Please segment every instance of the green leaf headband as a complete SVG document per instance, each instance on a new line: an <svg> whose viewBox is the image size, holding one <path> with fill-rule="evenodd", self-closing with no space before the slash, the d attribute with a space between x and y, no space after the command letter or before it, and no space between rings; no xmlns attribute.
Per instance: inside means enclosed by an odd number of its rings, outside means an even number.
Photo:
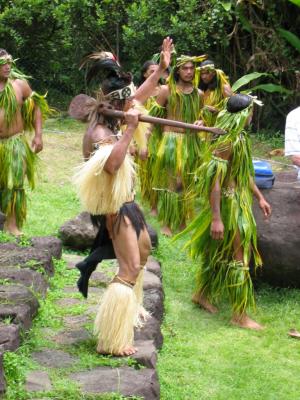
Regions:
<svg viewBox="0 0 300 400"><path fill-rule="evenodd" d="M8 64L13 64L14 62L14 61L11 55L7 54L6 55L0 56L0 65L4 65L10 63Z"/></svg>
<svg viewBox="0 0 300 400"><path fill-rule="evenodd" d="M206 55L196 56L191 56L181 55L181 56L177 58L176 63L176 67L179 67L187 63L187 62L198 63L199 63L205 60L207 57Z"/></svg>
<svg viewBox="0 0 300 400"><path fill-rule="evenodd" d="M215 69L216 69L214 64L212 63L213 64L209 64L202 66L201 66L197 68L201 71L200 72L204 70L215 71Z"/></svg>
<svg viewBox="0 0 300 400"><path fill-rule="evenodd" d="M135 87L133 83L131 83L131 84L121 89L111 92L105 96L105 99L110 100L121 100L126 99L133 96L135 92Z"/></svg>

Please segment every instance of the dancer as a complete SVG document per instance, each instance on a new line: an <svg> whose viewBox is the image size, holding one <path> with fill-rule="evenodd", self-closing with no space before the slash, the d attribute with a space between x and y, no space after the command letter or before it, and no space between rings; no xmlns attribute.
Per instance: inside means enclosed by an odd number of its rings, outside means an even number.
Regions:
<svg viewBox="0 0 300 400"><path fill-rule="evenodd" d="M209 60L204 60L197 69L197 79L200 79L198 88L203 92L203 96L204 106L201 112L200 118L201 118L206 126L214 126L217 116L219 111L223 109L224 105L224 100L233 94L229 82L228 78L222 70L216 68L213 61Z"/></svg>
<svg viewBox="0 0 300 400"><path fill-rule="evenodd" d="M248 316L247 311L255 304L253 287L249 269L250 259L252 255L255 269L263 264L257 249L256 225L252 210L252 193L257 198L260 207L266 218L271 215L271 208L255 184L253 178L254 173L253 169L249 139L245 129L252 115L253 100L249 95L237 94L230 97L227 103L226 109L220 112L216 122L216 126L227 131L226 135L219 137L211 146L204 158L204 162L196 173L198 179L197 190L204 202L200 213L177 238L191 232L191 237L185 245L192 257L196 258L200 257L201 264L197 280L197 289L192 300L209 312L214 313L219 310L212 304L224 295L228 295L232 308L232 323L244 328L261 329L260 325Z"/></svg>
<svg viewBox="0 0 300 400"><path fill-rule="evenodd" d="M83 205L92 215L101 215L101 229L98 234L97 240L102 245L102 249L97 248L82 264L77 266L81 271L81 277L85 282L101 258L110 256L109 242L111 240L115 254L119 264L119 271L107 289L102 300L95 322L95 332L98 337L97 353L127 356L137 352L133 345L134 327L139 323L141 298L141 288L137 288L141 269L146 262L151 249L151 245L144 218L138 206L134 201L134 180L135 174L133 161L128 153L128 149L138 125L138 111L130 108L125 115L125 131L120 135L119 128L120 124L118 120L101 115L97 104L91 114L90 124L84 139L83 146L84 156L89 159L77 172L75 179ZM117 109L124 110L133 105L131 100L133 97L143 103L147 98L155 86L160 76L169 63L171 40L167 38L164 42L164 47L159 68L134 95L131 74L125 73L117 62L111 59L98 60L90 72L88 79L92 78L94 74L102 70L106 76L101 85L103 99Z"/></svg>
<svg viewBox="0 0 300 400"><path fill-rule="evenodd" d="M153 177L152 188L157 191L158 203L158 218L163 224L162 233L168 236L172 236L172 232L185 226L187 220L192 216L194 208L193 202L188 198L186 190L190 185L192 177L192 173L199 164L201 159L202 147L202 141L197 133L186 130L165 126L163 130L162 138L158 147L154 168ZM206 57L205 56L195 57L182 56L177 59L175 68L172 71L168 79L168 85L163 85L157 98L157 103L150 111L150 115L191 123L197 121L203 104L200 92L195 86L195 65Z"/></svg>
<svg viewBox="0 0 300 400"><path fill-rule="evenodd" d="M50 111L44 96L41 96L32 91L27 81L27 77L18 70L12 57L6 50L0 48L0 210L5 214L6 218L4 229L8 232L17 236L21 234L21 229L26 218L26 214L27 210L25 188L24 187L26 178L27 178L30 189L34 189L35 183L35 175L37 158L36 154L41 151L43 147L42 136L42 121L48 115ZM26 140L25 131L34 131L35 135L30 146Z"/></svg>

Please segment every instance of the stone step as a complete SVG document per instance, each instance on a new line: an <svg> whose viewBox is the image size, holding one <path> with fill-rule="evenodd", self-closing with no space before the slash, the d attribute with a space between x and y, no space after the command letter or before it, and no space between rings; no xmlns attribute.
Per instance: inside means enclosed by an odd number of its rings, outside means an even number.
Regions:
<svg viewBox="0 0 300 400"><path fill-rule="evenodd" d="M124 396L140 396L146 400L156 400L160 398L160 394L158 378L155 369L144 368L139 370L126 366L122 367L115 368L105 367L99 367L86 371L70 374L70 378L76 382L81 386L83 392L92 394L101 393L110 393L112 392L120 394Z"/></svg>

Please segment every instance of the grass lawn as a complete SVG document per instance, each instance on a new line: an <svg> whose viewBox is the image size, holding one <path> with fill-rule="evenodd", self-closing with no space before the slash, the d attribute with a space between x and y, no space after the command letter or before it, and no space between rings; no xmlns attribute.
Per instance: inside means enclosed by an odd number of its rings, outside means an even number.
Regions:
<svg viewBox="0 0 300 400"><path fill-rule="evenodd" d="M253 316L266 327L262 332L246 331L230 326L230 310L226 303L220 305L220 313L216 316L209 315L192 304L191 300L197 263L190 261L181 249L183 242L171 244L169 239L160 236L160 245L155 254L162 263L166 311L163 325L164 345L159 355L158 370L161 387L161 399L168 400L200 399L229 400L241 399L250 400L300 400L300 341L288 338L287 331L294 327L300 329L300 290L274 289L267 286L259 287L257 291L257 313ZM79 213L80 207L70 180L74 166L81 161L81 143L84 126L67 119L49 120L45 127L44 150L41 154L40 177L36 190L30 194L29 214L23 231L28 235L55 235L64 221ZM272 143L266 141L262 143L256 139L254 144L255 154L266 157L267 152L272 148ZM87 360L92 349L81 349ZM149 221L158 229L157 222L148 216ZM275 147L281 144L277 139Z"/></svg>

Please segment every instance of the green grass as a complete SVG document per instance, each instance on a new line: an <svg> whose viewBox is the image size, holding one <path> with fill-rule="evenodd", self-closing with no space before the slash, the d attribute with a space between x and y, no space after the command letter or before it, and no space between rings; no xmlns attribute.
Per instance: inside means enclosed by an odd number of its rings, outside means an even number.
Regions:
<svg viewBox="0 0 300 400"><path fill-rule="evenodd" d="M245 331L230 325L230 309L226 302L220 305L220 313L212 317L192 304L191 300L198 263L191 261L181 250L183 242L171 244L169 239L160 236L160 246L156 254L162 263L166 313L163 324L164 345L159 354L158 367L162 400L224 400L298 400L300 396L300 342L287 337L288 329L295 327L300 329L300 290L274 289L267 286L260 287L257 291L257 313L251 315L266 327L262 332ZM41 156L40 180L35 191L30 194L28 218L24 230L27 236L57 234L59 228L65 220L75 216L81 210L70 180L74 166L81 162L81 143L84 126L62 118L58 120L50 120L46 125L45 148ZM63 308L56 306L55 301L63 297L62 288L66 285L73 285L76 278L73 271L65 270L63 263L57 263L57 273L51 282L51 289L36 319L32 330L19 350L14 354L9 353L6 357L7 374L9 379L9 387L8 400L28 398L21 388L25 372L37 368L30 357L30 352L53 344L43 333L43 328L49 328L55 332L62 330L62 319L66 312ZM59 373L50 371L54 386L54 392L37 395L38 398L64 399L73 400L96 398L81 395L76 387L66 379L66 371L60 370ZM94 351L94 343L92 339L79 346L70 346L68 350L79 357L80 361L72 370L113 362L110 358L99 358ZM257 137L254 141L254 154L266 158L270 149L281 147L280 143ZM70 312L75 316L83 311L81 305L74 305ZM156 221L150 218L151 223L158 229ZM10 240L4 235L2 240ZM121 397L109 397L117 400ZM78 294L67 294L74 297Z"/></svg>
<svg viewBox="0 0 300 400"><path fill-rule="evenodd" d="M72 120L68 118L60 118L47 121L45 128L44 139L44 150L40 154L39 174L36 189L28 194L28 217L24 227L24 233L30 236L39 235L56 235L63 222L77 215L80 210L80 206L73 186L71 180L75 166L82 162L81 150L82 136L85 129L85 125Z"/></svg>
<svg viewBox="0 0 300 400"><path fill-rule="evenodd" d="M198 399L234 399L294 400L299 399L300 387L299 377L300 363L300 342L287 337L287 332L290 328L300 326L299 316L300 312L300 290L276 290L269 287L260 288L257 292L257 312L251 315L266 327L262 332L255 332L242 330L230 325L230 309L226 302L220 305L220 314L212 316L195 306L191 301L197 264L187 260L184 254L179 252L182 242L171 246L168 239L161 238L158 256L162 262L164 283L166 313L163 327L164 345L159 357L158 368L161 386L161 399L169 400Z"/></svg>

